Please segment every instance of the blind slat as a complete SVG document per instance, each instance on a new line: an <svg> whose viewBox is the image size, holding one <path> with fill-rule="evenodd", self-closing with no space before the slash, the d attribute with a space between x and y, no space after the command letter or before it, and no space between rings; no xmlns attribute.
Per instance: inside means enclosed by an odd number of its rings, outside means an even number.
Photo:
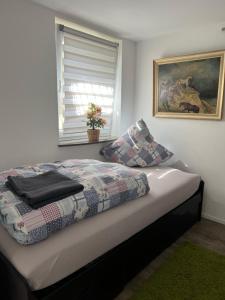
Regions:
<svg viewBox="0 0 225 300"><path fill-rule="evenodd" d="M78 107L76 106L81 107L86 107L90 101L89 102L88 98L86 103L71 99L64 98L63 101L63 102L65 106ZM101 104L101 107L104 108L112 108L112 103L111 101L107 101L103 104ZM107 103L108 102L110 103Z"/></svg>
<svg viewBox="0 0 225 300"><path fill-rule="evenodd" d="M86 119L81 117L77 118L75 117L71 119L70 120L66 119L63 126L65 127L63 128L72 128L81 127L85 126L86 122ZM107 120L107 124L106 127L106 129L108 125L109 127L111 123L111 118L112 117L108 116L104 118Z"/></svg>
<svg viewBox="0 0 225 300"><path fill-rule="evenodd" d="M81 62L74 61L72 60L64 59L64 66L68 67L72 67L80 69L84 69L88 70L97 71L103 73L115 74L115 69L113 68L108 67L100 65L90 64L85 63ZM76 72L76 69L75 70Z"/></svg>
<svg viewBox="0 0 225 300"><path fill-rule="evenodd" d="M97 78L101 83L101 78L106 79L116 80L115 79L115 74L113 73L107 73L96 70L90 70L77 68L73 67L65 66L64 68L64 72L69 74L76 75L86 76L88 79L88 77L92 77Z"/></svg>
<svg viewBox="0 0 225 300"><path fill-rule="evenodd" d="M109 47L105 48L96 46L97 45L93 43L89 43L89 44L82 41L74 40L67 38L64 34L64 45L71 46L78 49L86 50L92 52L99 53L97 54L102 54L108 56L116 56L116 48Z"/></svg>
<svg viewBox="0 0 225 300"><path fill-rule="evenodd" d="M80 117L82 116L86 118L86 114L84 113L85 114L80 114L78 113L80 112L76 111L65 110L65 117ZM103 117L107 117L111 115L112 114L108 114L104 113L102 115Z"/></svg>
<svg viewBox="0 0 225 300"><path fill-rule="evenodd" d="M93 52L86 50L81 49L66 45L64 45L64 51L67 52L74 54L78 54L79 55L84 56L101 60L109 62L113 62L114 63L116 59L117 58L106 55L101 54L94 52Z"/></svg>
<svg viewBox="0 0 225 300"><path fill-rule="evenodd" d="M98 85L92 86L90 83L90 87L87 82L86 85L91 88L84 88L86 87L82 85L84 84L79 82L74 82L73 85L64 85L63 90L63 92L67 94L68 95L73 96L79 94L99 96L108 97L113 97L113 92L114 92L111 86L107 86L109 87L107 89L106 86Z"/></svg>
<svg viewBox="0 0 225 300"><path fill-rule="evenodd" d="M102 94L108 93L112 95L114 94L114 86L113 84L95 83L93 85L93 82L76 80L75 79L71 80L67 79L64 79L63 91L68 92L70 93L75 92L78 90L85 90L84 88L80 89L79 86L82 85L88 85L92 86L92 89L95 94L95 90L101 90L100 94L101 93L104 93ZM90 91L90 89L87 89L87 91Z"/></svg>
<svg viewBox="0 0 225 300"><path fill-rule="evenodd" d="M115 63L113 62L105 61L97 59L91 57L91 58L84 56L82 56L75 54L67 52L64 52L64 59L66 59L72 61L83 63L94 65L103 66L111 68L115 68Z"/></svg>
<svg viewBox="0 0 225 300"><path fill-rule="evenodd" d="M81 100L86 99L88 99L89 96L96 97L97 97L103 100L108 101L113 100L113 96L111 95L96 93L92 92L94 93L89 92L83 93L85 92L67 92L66 94L67 96L63 98L68 100L70 100L83 99Z"/></svg>
<svg viewBox="0 0 225 300"><path fill-rule="evenodd" d="M63 133L64 135L71 134L75 134L81 132L85 133L86 136L88 128L87 127L83 128L79 127L69 127L67 128L63 128ZM101 129L101 132L104 133L104 132L108 134L109 133L111 132L111 128L108 127L106 130Z"/></svg>
<svg viewBox="0 0 225 300"><path fill-rule="evenodd" d="M79 127L75 126L77 127L64 127L64 131L65 135L67 133L80 132L84 132L86 133L88 128L87 126ZM110 131L110 127L103 127L105 128L100 130L103 132L107 132Z"/></svg>
<svg viewBox="0 0 225 300"><path fill-rule="evenodd" d="M72 80L76 80L82 82L87 82L101 84L107 84L111 85L115 84L115 80L114 79L110 79L101 77L91 76L79 74L64 73L64 78L67 79Z"/></svg>

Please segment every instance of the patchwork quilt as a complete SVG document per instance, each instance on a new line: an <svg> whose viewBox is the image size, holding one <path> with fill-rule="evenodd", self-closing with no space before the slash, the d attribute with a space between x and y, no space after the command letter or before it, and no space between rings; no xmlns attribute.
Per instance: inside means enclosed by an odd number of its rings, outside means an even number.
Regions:
<svg viewBox="0 0 225 300"><path fill-rule="evenodd" d="M38 164L33 166L27 166L0 172L0 221L14 239L21 244L32 244L45 239L52 233L78 221L105 211L118 205L142 196L149 192L149 187L146 174L134 169L129 168L115 163L106 163L95 160L67 160L62 162ZM16 195L9 190L5 185L8 175L15 176L20 175L26 177L35 176L51 170L56 170L62 174L81 183L84 187L83 191L77 194L47 205L37 209L32 209Z"/></svg>

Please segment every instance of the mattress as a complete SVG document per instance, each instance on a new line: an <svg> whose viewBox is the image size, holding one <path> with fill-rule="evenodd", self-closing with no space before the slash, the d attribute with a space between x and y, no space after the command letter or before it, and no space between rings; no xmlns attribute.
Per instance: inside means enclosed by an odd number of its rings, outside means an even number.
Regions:
<svg viewBox="0 0 225 300"><path fill-rule="evenodd" d="M185 172L172 168L165 167L161 168L155 167L140 169L147 174L150 187L150 191L147 195L95 216L81 221L66 228L52 235L48 239L36 244L27 246L20 245L14 240L10 236L4 228L0 225L0 251L26 279L32 290L38 290L53 284L71 274L124 241L173 209L182 203L190 197L197 191L201 179L199 175Z"/></svg>

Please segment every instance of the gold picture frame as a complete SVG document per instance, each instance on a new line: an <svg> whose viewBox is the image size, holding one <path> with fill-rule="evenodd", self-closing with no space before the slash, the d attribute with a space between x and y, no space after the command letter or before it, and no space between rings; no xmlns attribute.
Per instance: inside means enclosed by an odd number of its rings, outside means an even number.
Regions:
<svg viewBox="0 0 225 300"><path fill-rule="evenodd" d="M153 116L157 117L168 118L202 119L221 120L222 116L224 85L225 57L225 51L213 51L215 52L201 53L197 54L165 58L154 60L153 67L153 86L154 90L153 101Z"/></svg>

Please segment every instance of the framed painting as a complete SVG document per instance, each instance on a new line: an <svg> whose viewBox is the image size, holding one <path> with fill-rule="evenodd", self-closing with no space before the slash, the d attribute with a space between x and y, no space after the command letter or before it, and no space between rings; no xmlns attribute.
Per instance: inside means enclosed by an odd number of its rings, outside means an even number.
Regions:
<svg viewBox="0 0 225 300"><path fill-rule="evenodd" d="M217 51L213 52L175 57L165 58L154 60L154 85L153 108L153 115L157 117L179 118L202 119L211 119L220 120L222 117L223 97L224 83L225 51Z"/></svg>

